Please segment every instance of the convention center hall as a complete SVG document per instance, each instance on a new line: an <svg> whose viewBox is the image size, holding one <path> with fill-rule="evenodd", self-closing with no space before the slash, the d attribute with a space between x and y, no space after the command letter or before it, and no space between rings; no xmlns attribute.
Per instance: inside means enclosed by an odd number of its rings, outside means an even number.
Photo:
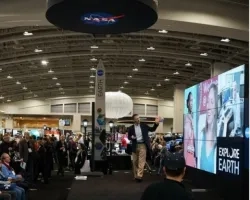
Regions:
<svg viewBox="0 0 250 200"><path fill-rule="evenodd" d="M206 200L249 200L249 0L55 0L0 0L0 200Z"/></svg>

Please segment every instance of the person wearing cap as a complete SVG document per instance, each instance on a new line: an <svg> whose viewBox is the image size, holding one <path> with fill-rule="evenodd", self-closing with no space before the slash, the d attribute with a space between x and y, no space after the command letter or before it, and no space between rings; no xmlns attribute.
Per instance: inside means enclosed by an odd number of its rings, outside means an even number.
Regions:
<svg viewBox="0 0 250 200"><path fill-rule="evenodd" d="M164 163L164 169L166 176L165 180L161 182L151 184L146 188L141 197L141 200L160 200L164 199L173 200L193 200L193 198L191 194L187 191L185 187L182 183L183 178L185 174L186 166L185 160L183 154L177 153L172 153L174 154L170 154L165 158Z"/></svg>

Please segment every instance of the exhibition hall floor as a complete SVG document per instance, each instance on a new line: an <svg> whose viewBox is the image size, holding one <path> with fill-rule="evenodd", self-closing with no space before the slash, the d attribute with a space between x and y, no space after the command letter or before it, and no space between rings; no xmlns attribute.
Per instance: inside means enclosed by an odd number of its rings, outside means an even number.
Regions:
<svg viewBox="0 0 250 200"><path fill-rule="evenodd" d="M69 172L64 174L66 175L63 177L56 176L53 172L52 179L49 184L44 184L38 183L37 186L37 190L31 190L29 193L29 200L67 200L67 197L74 178L73 174Z"/></svg>
<svg viewBox="0 0 250 200"><path fill-rule="evenodd" d="M38 185L38 190L30 192L30 200L44 200L45 198L48 200L78 200L82 199L87 200L100 200L98 199L107 200L129 200L133 199L136 200L140 200L141 195L143 191L149 184L162 180L162 178L156 175L152 175L146 174L143 183L135 183L132 179L130 172L120 171L118 172L114 172L113 175L107 175L102 178L94 177L88 177L88 180L84 181L75 181L74 176L70 173L66 173L64 177L58 177L54 175L53 179L49 185ZM210 193L199 192L197 193L193 193L195 199L210 200L223 200ZM191 185L187 183L187 187L193 189Z"/></svg>

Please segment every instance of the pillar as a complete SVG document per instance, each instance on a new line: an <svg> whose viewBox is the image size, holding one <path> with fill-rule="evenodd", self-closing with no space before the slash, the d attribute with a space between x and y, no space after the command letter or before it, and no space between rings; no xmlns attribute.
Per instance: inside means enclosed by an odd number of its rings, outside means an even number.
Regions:
<svg viewBox="0 0 250 200"><path fill-rule="evenodd" d="M179 85L175 85L174 92L174 108L173 125L173 132L176 133L183 133L183 123L184 105L184 91L186 87L186 86L182 84L177 84Z"/></svg>
<svg viewBox="0 0 250 200"><path fill-rule="evenodd" d="M226 63L218 62L216 62L212 64L211 69L211 77L213 77L223 73L231 69L232 66L230 64Z"/></svg>
<svg viewBox="0 0 250 200"><path fill-rule="evenodd" d="M7 119L6 117L5 124L5 128L8 129L13 129L13 124L14 126L13 119L9 117Z"/></svg>
<svg viewBox="0 0 250 200"><path fill-rule="evenodd" d="M161 105L158 100L158 113L157 111L158 115L159 116L163 118L165 117L164 114L164 110L163 110ZM163 122L160 122L158 127L157 128L155 132L158 133L164 133L163 126Z"/></svg>
<svg viewBox="0 0 250 200"><path fill-rule="evenodd" d="M74 114L73 117L72 127L72 131L77 132L81 132L81 115L79 114Z"/></svg>

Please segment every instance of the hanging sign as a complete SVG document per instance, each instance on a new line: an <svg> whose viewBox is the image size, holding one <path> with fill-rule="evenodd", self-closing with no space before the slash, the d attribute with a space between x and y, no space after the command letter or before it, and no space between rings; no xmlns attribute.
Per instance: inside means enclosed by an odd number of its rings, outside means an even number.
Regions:
<svg viewBox="0 0 250 200"><path fill-rule="evenodd" d="M89 1L85 0L48 0L47 7L46 17L49 22L56 26L65 30L70 30L70 31L87 33L98 34L116 34L134 32L144 30L150 27L155 24L158 18L157 8L158 6L158 0L93 0Z"/></svg>

